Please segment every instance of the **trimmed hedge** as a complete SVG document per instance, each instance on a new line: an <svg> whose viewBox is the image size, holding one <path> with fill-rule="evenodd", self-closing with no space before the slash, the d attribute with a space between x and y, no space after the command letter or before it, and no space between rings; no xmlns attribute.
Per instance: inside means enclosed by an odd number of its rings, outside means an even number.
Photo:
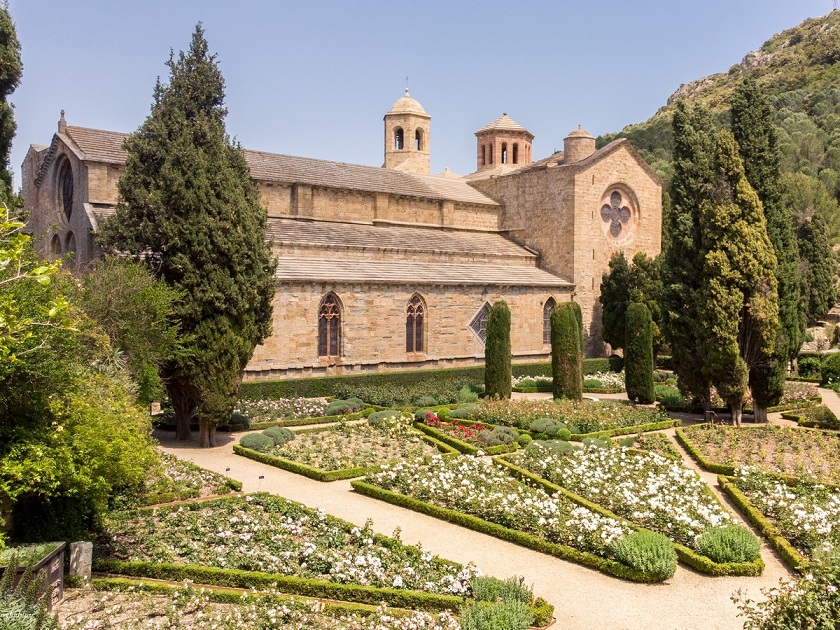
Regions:
<svg viewBox="0 0 840 630"><path fill-rule="evenodd" d="M584 565L610 575L636 582L653 582L651 576L613 560L607 559L560 544L550 542L527 533L505 527L458 511L440 507L397 493L379 487L357 479L351 483L356 492L402 507L425 514L541 552Z"/></svg>
<svg viewBox="0 0 840 630"><path fill-rule="evenodd" d="M260 452L236 444L232 447L235 453L262 463L276 467L323 482L328 482L360 477L379 469L380 463L370 467L360 467L332 470L325 470L313 467L284 458ZM445 454L454 454L458 453L457 449L428 435L421 435L422 439Z"/></svg>
<svg viewBox="0 0 840 630"><path fill-rule="evenodd" d="M461 379L479 384L484 382L484 367L480 365L471 367L438 369L418 369L406 371L379 372L368 374L356 374L340 376L242 382L240 389L240 398L252 400L302 397L307 398L332 396L337 385L368 386L388 385L403 386L414 386L430 380L445 378L452 379ZM600 372L620 372L623 368L623 359L617 356L606 358L596 358L584 359L582 369L584 375ZM512 375L517 376L542 376L551 377L551 362L539 362L517 363L512 364ZM296 426L289 424L276 426Z"/></svg>
<svg viewBox="0 0 840 630"><path fill-rule="evenodd" d="M593 438L610 437L648 432L653 431L680 426L682 421L678 419L671 420L619 428L599 431L582 434L572 434L570 439L576 441L581 441L587 438Z"/></svg>
<svg viewBox="0 0 840 630"><path fill-rule="evenodd" d="M515 451L517 446L516 443L484 447L478 446L465 442L435 428L418 421L415 421L412 426L424 433L435 441L442 443L461 453L474 455L480 450L487 455L493 455ZM471 423L480 424L487 427L494 427L495 425L471 421Z"/></svg>
<svg viewBox="0 0 840 630"><path fill-rule="evenodd" d="M551 315L551 335L553 394L554 399L565 399L580 400L582 392L582 348L580 340L581 333L576 312L572 302L565 302L556 306Z"/></svg>
<svg viewBox="0 0 840 630"><path fill-rule="evenodd" d="M785 538L774 524L769 521L735 484L731 476L718 475L718 481L721 488L730 498L753 525L764 535L786 563L795 570L801 570L807 564L807 559Z"/></svg>
<svg viewBox="0 0 840 630"><path fill-rule="evenodd" d="M365 410L349 414L330 416L322 416L307 418L301 418L251 423L251 430L261 430L273 427L292 427L321 424L328 424L358 419L366 417L366 413L372 412L374 408L367 405Z"/></svg>
<svg viewBox="0 0 840 630"><path fill-rule="evenodd" d="M97 572L144 578L162 579L181 582L188 580L208 585L239 588L276 589L290 594L375 605L385 602L390 606L434 612L457 610L462 601L459 597L383 587L375 587L331 582L320 580L260 572L171 563L129 562L113 560L95 559L92 568Z"/></svg>
<svg viewBox="0 0 840 630"><path fill-rule="evenodd" d="M754 562L736 563L718 563L681 544L672 541L675 552L681 562L705 574L717 576L756 576L762 574L765 564L759 556ZM517 466L501 457L495 457L494 461L505 467L517 478L524 482L540 488L551 494L560 493L570 500L604 516L623 522L636 531L650 531L571 491L546 480L539 476ZM716 495L707 487L707 492L719 505L720 502Z"/></svg>
<svg viewBox="0 0 840 630"><path fill-rule="evenodd" d="M650 312L645 304L632 302L627 307L625 319L625 386L629 400L643 404L652 404L655 400L653 372L654 368L653 341L652 321Z"/></svg>

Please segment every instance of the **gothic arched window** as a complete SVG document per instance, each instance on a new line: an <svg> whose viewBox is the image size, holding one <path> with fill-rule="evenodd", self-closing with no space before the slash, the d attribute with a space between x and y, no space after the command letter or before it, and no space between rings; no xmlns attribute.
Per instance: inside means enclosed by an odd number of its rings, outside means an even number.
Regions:
<svg viewBox="0 0 840 630"><path fill-rule="evenodd" d="M60 257L62 252L61 240L58 234L55 234L52 239L51 244L51 255L56 258Z"/></svg>
<svg viewBox="0 0 840 630"><path fill-rule="evenodd" d="M425 351L424 339L425 307L424 301L418 294L414 294L408 302L406 312L406 353L421 353Z"/></svg>
<svg viewBox="0 0 840 630"><path fill-rule="evenodd" d="M553 311L556 306L556 302L553 297L549 297L546 301L543 307L543 345L551 345L551 316Z"/></svg>
<svg viewBox="0 0 840 630"><path fill-rule="evenodd" d="M402 150L404 147L404 133L402 128L399 127L395 129L394 136L394 144L396 150Z"/></svg>
<svg viewBox="0 0 840 630"><path fill-rule="evenodd" d="M341 307L336 295L330 292L322 299L319 309L318 342L318 355L322 357L339 357L341 348Z"/></svg>
<svg viewBox="0 0 840 630"><path fill-rule="evenodd" d="M62 209L67 220L71 217L73 209L74 189L73 173L69 163L65 161L60 171L59 182L60 198Z"/></svg>

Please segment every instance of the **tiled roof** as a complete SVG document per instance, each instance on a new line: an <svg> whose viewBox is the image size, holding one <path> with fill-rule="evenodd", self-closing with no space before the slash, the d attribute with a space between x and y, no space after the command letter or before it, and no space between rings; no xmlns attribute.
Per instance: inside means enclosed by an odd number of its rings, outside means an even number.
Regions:
<svg viewBox="0 0 840 630"><path fill-rule="evenodd" d="M496 202L477 191L460 178L417 175L384 168L336 162L255 151L245 150L245 156L251 170L252 177L259 181L306 184L310 185L453 201L467 203L497 206ZM67 135L83 154L81 159L119 164L125 164L126 153L122 146L128 134L71 126L67 126Z"/></svg>
<svg viewBox="0 0 840 630"><path fill-rule="evenodd" d="M508 117L507 113L503 113L503 115L497 119L480 129L475 134L479 134L484 132L497 130L508 131L514 131L530 133L521 125L519 123Z"/></svg>
<svg viewBox="0 0 840 630"><path fill-rule="evenodd" d="M574 285L563 279L533 266L477 264L462 264L410 261L368 261L279 257L276 276L279 281L296 282L311 282L315 281L351 283L480 286L521 286L570 287Z"/></svg>
<svg viewBox="0 0 840 630"><path fill-rule="evenodd" d="M418 251L436 251L509 257L518 257L534 260L535 255L497 233L446 230L438 228L395 225L370 225L277 218L269 218L267 228L274 246L293 245L331 246Z"/></svg>

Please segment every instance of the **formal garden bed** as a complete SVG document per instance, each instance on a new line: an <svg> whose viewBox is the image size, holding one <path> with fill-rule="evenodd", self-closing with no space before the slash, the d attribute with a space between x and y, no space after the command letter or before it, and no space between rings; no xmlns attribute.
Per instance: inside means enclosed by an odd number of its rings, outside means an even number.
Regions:
<svg viewBox="0 0 840 630"><path fill-rule="evenodd" d="M414 427L437 440L452 447L461 453L475 454L480 451L486 454L492 455L515 450L521 437L519 432L508 427L499 427L472 420L461 420L447 415L445 410L434 411L421 409L416 412Z"/></svg>
<svg viewBox="0 0 840 630"><path fill-rule="evenodd" d="M161 453L162 470L155 468L150 471L144 487L136 501L139 505L151 505L181 500L219 495L241 490L242 484L235 480L205 469L167 453Z"/></svg>
<svg viewBox="0 0 840 630"><path fill-rule="evenodd" d="M340 423L335 426L291 432L287 429L268 429L262 434L245 436L234 448L235 453L322 481L330 481L361 476L382 463L432 455L439 452L455 453L455 449L411 428L412 416L401 412L384 410L370 415L367 422L353 423Z"/></svg>
<svg viewBox="0 0 840 630"><path fill-rule="evenodd" d="M308 399L296 397L294 398L262 399L240 399L234 410L234 417L239 416L247 418L246 429L263 429L273 427L291 427L332 423L359 419L373 410L360 399L338 399L328 400L324 398Z"/></svg>
<svg viewBox="0 0 840 630"><path fill-rule="evenodd" d="M583 392L588 393L620 393L625 391L624 376L623 372L597 372L585 375L583 379ZM553 380L551 376L536 375L538 376L525 375L512 377L512 387L515 392L553 392Z"/></svg>
<svg viewBox="0 0 840 630"><path fill-rule="evenodd" d="M659 432L651 432L649 433L641 433L634 436L614 438L614 442L624 446L641 450L653 452L670 459L682 461L682 454L666 434Z"/></svg>
<svg viewBox="0 0 840 630"><path fill-rule="evenodd" d="M734 475L737 468L751 466L759 471L793 479L800 479L826 483L840 483L840 436L833 432L774 425L765 425L739 428L719 425L701 424L676 430L677 438L700 465L709 471L725 475Z"/></svg>
<svg viewBox="0 0 840 630"><path fill-rule="evenodd" d="M796 421L799 426L810 428L818 428L828 430L840 430L840 422L835 414L826 405L816 405L816 406L791 412L782 413L783 418Z"/></svg>
<svg viewBox="0 0 840 630"><path fill-rule="evenodd" d="M635 450L620 446L586 445L579 447L560 441L535 442L520 453L505 456L503 460L551 484L545 486L550 490L556 485L580 496L639 526L663 534L673 541L678 554L683 561L701 571L718 575L757 575L763 570L763 564L759 556L759 542L751 532L736 524L734 517L723 507L711 490L695 472L685 467L682 462L652 452Z"/></svg>
<svg viewBox="0 0 840 630"><path fill-rule="evenodd" d="M815 383L787 380L784 386L784 392L779 404L769 407L768 412L780 412L811 407L819 404L822 400ZM656 399L661 402L664 408L673 411L702 411L691 399L682 395L675 383L662 383L655 386ZM711 408L720 411L727 411L727 406L714 387L711 390ZM744 412L752 413L752 400L748 390L744 402Z"/></svg>
<svg viewBox="0 0 840 630"><path fill-rule="evenodd" d="M563 424L570 434L571 439L583 439L587 437L602 437L643 432L677 426L681 422L672 419L663 411L648 407L639 407L621 401L517 400L482 400L477 408L475 419L488 424L510 426L520 430L531 431L535 422L543 421L548 418Z"/></svg>
<svg viewBox="0 0 840 630"><path fill-rule="evenodd" d="M547 553L591 567L612 575L636 581L653 582L669 578L675 570L676 557L667 540L640 541L625 521L575 501L562 493L552 495L540 488L533 487L508 474L502 467L481 457L465 456L447 459L437 456L429 460L417 460L389 465L352 484L356 491ZM673 557L662 551L663 541Z"/></svg>

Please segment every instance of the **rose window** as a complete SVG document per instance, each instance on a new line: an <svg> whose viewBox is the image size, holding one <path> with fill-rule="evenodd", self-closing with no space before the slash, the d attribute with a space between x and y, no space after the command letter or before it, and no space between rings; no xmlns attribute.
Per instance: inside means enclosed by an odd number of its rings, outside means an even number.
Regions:
<svg viewBox="0 0 840 630"><path fill-rule="evenodd" d="M615 239L617 239L628 234L632 225L633 213L631 202L618 189L607 193L602 201L602 206L600 212L602 223L602 228L606 234Z"/></svg>

